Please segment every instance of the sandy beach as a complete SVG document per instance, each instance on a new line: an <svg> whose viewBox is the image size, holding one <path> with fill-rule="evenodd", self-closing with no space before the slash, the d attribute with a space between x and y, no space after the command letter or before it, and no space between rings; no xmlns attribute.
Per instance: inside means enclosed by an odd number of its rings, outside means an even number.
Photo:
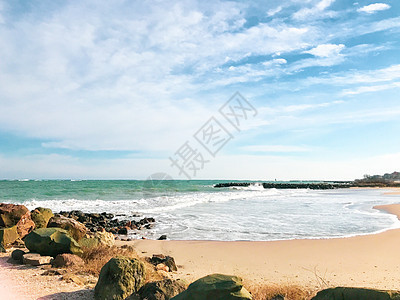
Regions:
<svg viewBox="0 0 400 300"><path fill-rule="evenodd" d="M341 286L364 287L384 289L398 289L398 277L400 273L400 243L400 228L377 234L346 238L311 240L296 240L265 242L248 242L244 241L230 242L208 241L160 241L154 240L116 241L117 246L128 244L135 247L140 256L150 256L154 254L163 254L173 256L178 266L178 271L171 275L175 278L185 279L190 282L211 273L221 273L237 275L244 278L246 286L259 285L296 285L310 289L319 290L328 287ZM0 258L0 290L3 294L23 299L92 299L93 293L72 283L68 284L53 276L40 276L41 269L13 265L7 262L8 257L3 254ZM400 218L400 204L378 206L374 208L396 215Z"/></svg>
<svg viewBox="0 0 400 300"><path fill-rule="evenodd" d="M311 240L298 240L263 242L244 242L194 241L165 241L139 240L128 242L117 241L119 245L124 244L134 245L140 255L147 256L161 253L175 257L177 264L181 266L175 276L192 281L210 273L218 273L234 274L242 277L250 284L293 284L313 288L323 288L327 286L342 286L367 287L385 289L398 289L398 277L400 273L400 243L400 229L396 229L377 234L346 238ZM378 206L377 208L400 216L400 204Z"/></svg>

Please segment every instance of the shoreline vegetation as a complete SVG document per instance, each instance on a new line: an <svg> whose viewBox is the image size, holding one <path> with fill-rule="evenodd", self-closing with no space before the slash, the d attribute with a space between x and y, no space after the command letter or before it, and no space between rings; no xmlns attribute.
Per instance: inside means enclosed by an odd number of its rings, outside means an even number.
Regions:
<svg viewBox="0 0 400 300"><path fill-rule="evenodd" d="M400 261L399 252L400 229L391 229L381 233L345 238L319 239L306 239L258 242L237 241L231 242L220 241L120 240L119 235L106 231L102 225L107 225L112 219L110 214L82 214L78 212L63 212L57 215L45 207L29 211L22 205L0 203L0 240L2 253L0 259L0 291L10 298L23 299L104 299L146 299L192 299L193 295L218 292L225 299L245 299L334 299L340 294L345 299L370 299L393 299L400 296L397 292ZM108 224L117 234L121 228L146 226L153 226L154 219L145 219L138 222L122 223L116 222ZM400 204L374 206L374 208L396 215L400 220ZM96 221L95 226L91 226L92 219ZM209 299L205 296L198 299Z"/></svg>

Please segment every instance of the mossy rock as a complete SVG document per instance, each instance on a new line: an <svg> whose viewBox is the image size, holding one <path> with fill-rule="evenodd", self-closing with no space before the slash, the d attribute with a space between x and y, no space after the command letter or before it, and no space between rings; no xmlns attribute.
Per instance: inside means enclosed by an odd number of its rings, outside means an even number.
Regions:
<svg viewBox="0 0 400 300"><path fill-rule="evenodd" d="M109 232L94 232L96 233L92 233L88 234L79 241L79 244L83 247L87 248L91 248L96 247L101 245L104 246L113 246L115 243L115 238L113 234Z"/></svg>
<svg viewBox="0 0 400 300"><path fill-rule="evenodd" d="M154 300L165 299L169 299L173 297L186 290L186 283L181 280L176 280L166 279L160 281L150 282L146 283L139 291L138 294L140 297L140 299Z"/></svg>
<svg viewBox="0 0 400 300"><path fill-rule="evenodd" d="M188 289L174 297L171 299L178 300L201 300L205 299L222 300L248 300L253 299L251 295L243 286L242 279L236 276L225 275L221 274L213 274L201 278L189 285Z"/></svg>
<svg viewBox="0 0 400 300"><path fill-rule="evenodd" d="M42 228L46 228L50 219L54 216L53 212L50 209L46 208L39 207L37 208L31 212L31 217L35 224L37 229Z"/></svg>
<svg viewBox="0 0 400 300"><path fill-rule="evenodd" d="M85 225L72 218L69 218L59 214L57 214L50 218L50 219L47 225L48 228L60 228L65 230L69 232L70 236L72 236L75 240L79 242L86 234L87 233L87 229Z"/></svg>
<svg viewBox="0 0 400 300"><path fill-rule="evenodd" d="M24 239L25 244L28 249L32 252L37 253L44 256L50 256L55 257L59 254L66 253L70 253L78 255L82 255L82 251L79 244L70 236L67 231L59 228L41 228L33 231L27 235Z"/></svg>
<svg viewBox="0 0 400 300"><path fill-rule="evenodd" d="M18 230L17 232L17 227L15 224L15 226L7 228L4 228L0 229L0 244L4 250L4 251L1 252L4 252L8 245L16 241L19 237Z"/></svg>
<svg viewBox="0 0 400 300"><path fill-rule="evenodd" d="M332 288L323 290L318 292L316 296L311 299L314 300L366 300L364 299L373 300L400 300L400 293L396 291L390 291L371 289L362 288L340 287Z"/></svg>
<svg viewBox="0 0 400 300"><path fill-rule="evenodd" d="M145 266L140 260L133 258L133 259L126 257L117 257L111 259L105 264L101 270L98 281L95 287L95 299L100 300L106 300L111 299L118 300L122 300L135 293L143 286L145 279Z"/></svg>

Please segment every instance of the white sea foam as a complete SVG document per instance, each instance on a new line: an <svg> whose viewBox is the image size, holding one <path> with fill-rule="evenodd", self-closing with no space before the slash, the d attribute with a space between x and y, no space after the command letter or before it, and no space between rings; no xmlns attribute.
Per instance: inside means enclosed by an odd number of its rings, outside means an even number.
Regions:
<svg viewBox="0 0 400 300"><path fill-rule="evenodd" d="M398 202L398 197L384 196L382 190L330 190L326 191L306 190L292 190L260 189L256 186L246 189L214 190L207 192L183 192L165 196L150 197L127 200L104 200L64 199L42 200L32 199L23 203L30 209L40 206L50 208L55 211L70 210L81 210L85 212L112 212L120 218L129 217L138 213L142 215L155 217L157 221L156 226L152 231L145 232L152 237L157 238L160 234L165 234L172 239L233 240L276 240L302 238L330 238L368 234L380 232L394 228L400 228L400 221L394 216L371 208L375 205Z"/></svg>

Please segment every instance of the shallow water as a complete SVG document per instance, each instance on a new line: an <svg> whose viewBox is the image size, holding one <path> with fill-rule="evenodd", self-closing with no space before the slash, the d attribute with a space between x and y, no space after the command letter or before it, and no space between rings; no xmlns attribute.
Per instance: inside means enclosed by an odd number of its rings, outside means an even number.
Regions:
<svg viewBox="0 0 400 300"><path fill-rule="evenodd" d="M144 236L155 238L166 233L169 239L228 240L257 240L261 241L303 238L330 238L374 233L399 227L400 223L395 216L373 209L374 205L400 202L397 195L383 195L384 190L368 189L311 190L303 189L284 190L262 189L255 185L248 188L236 189L214 189L213 184L221 181L137 181L0 181L0 202L22 203L31 209L39 206L48 207L57 212L63 210L81 210L85 212L112 212L121 219L131 217L136 214L154 217L158 220L154 229L136 235L132 234L134 238Z"/></svg>

